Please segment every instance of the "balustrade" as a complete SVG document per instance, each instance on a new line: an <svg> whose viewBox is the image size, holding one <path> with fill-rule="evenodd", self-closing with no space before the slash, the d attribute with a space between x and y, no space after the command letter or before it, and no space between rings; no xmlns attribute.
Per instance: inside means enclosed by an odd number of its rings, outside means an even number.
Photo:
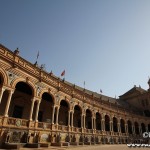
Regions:
<svg viewBox="0 0 150 150"><path fill-rule="evenodd" d="M14 118L8 117L10 118L5 118L8 120L6 122L8 123L6 125L12 126L23 127L28 127L29 121L24 119Z"/></svg>
<svg viewBox="0 0 150 150"><path fill-rule="evenodd" d="M2 125L3 119L1 115L0 118L0 125Z"/></svg>

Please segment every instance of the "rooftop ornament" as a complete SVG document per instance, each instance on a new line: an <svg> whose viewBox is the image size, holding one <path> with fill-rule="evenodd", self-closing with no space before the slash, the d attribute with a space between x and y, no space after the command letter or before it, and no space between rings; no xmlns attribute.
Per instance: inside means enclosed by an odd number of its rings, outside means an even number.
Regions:
<svg viewBox="0 0 150 150"><path fill-rule="evenodd" d="M14 52L15 55L19 55L19 48L17 48Z"/></svg>
<svg viewBox="0 0 150 150"><path fill-rule="evenodd" d="M150 91L150 77L148 81L149 89Z"/></svg>

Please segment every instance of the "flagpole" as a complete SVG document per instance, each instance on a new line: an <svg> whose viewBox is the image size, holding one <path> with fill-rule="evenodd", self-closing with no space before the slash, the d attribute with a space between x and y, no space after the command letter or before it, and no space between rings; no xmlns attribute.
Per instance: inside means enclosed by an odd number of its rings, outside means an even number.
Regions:
<svg viewBox="0 0 150 150"><path fill-rule="evenodd" d="M35 63L35 65L39 64L37 62L39 55L39 51L38 51Z"/></svg>
<svg viewBox="0 0 150 150"><path fill-rule="evenodd" d="M84 90L85 88L85 80L84 82Z"/></svg>

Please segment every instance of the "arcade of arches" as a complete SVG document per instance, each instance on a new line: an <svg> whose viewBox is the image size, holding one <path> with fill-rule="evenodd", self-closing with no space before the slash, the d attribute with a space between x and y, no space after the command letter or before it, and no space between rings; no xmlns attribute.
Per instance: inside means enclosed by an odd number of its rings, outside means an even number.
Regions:
<svg viewBox="0 0 150 150"><path fill-rule="evenodd" d="M126 143L130 137L135 136L140 137L143 132L150 132L150 123L148 117L149 116L145 116L131 112L126 111L122 108L118 109L118 105L112 103L111 105L105 100L95 103L97 102L93 95L85 95L84 91L76 90L74 86L71 87L64 82L59 79L56 79L52 76L46 78L51 78L52 84L44 79L40 81L34 74L32 78L32 73L26 68L25 70L17 68L12 68L12 70L8 70L4 60L0 61L1 64L5 64L3 70L0 69L0 125L1 129L0 134L0 146L3 142L14 143L12 142L24 143L52 143L50 144L67 143L65 142L76 145L80 143L89 144L95 143L99 144L102 143L106 144L107 143L111 144L116 143ZM143 112L148 114L148 108L143 108ZM18 56L16 56L12 53L13 56L23 62L23 60ZM70 90L74 89L74 91L69 94L66 89ZM19 138L15 141L13 140L13 136L17 136ZM129 93L129 95L133 91L136 89L132 89ZM3 56L0 50L0 57L4 57ZM81 98L77 98L78 95L81 95ZM11 61L6 62L11 65ZM33 65L34 70L37 67ZM118 101L112 98L112 101ZM102 99L106 97L107 96L102 96ZM7 54L7 48L6 50L5 54ZM22 136L27 138L20 138ZM27 78L25 76L28 74ZM90 100L88 101L89 96ZM74 93L78 93L75 95Z"/></svg>

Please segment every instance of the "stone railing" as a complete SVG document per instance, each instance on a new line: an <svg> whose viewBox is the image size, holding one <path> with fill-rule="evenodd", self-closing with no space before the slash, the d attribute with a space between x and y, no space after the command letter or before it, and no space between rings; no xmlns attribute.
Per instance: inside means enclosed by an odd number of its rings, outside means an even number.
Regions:
<svg viewBox="0 0 150 150"><path fill-rule="evenodd" d="M107 134L105 135L111 135L111 132L109 131L104 132Z"/></svg>
<svg viewBox="0 0 150 150"><path fill-rule="evenodd" d="M47 130L51 130L52 126L51 123L42 122L38 122L38 126L36 127L41 128Z"/></svg>
<svg viewBox="0 0 150 150"><path fill-rule="evenodd" d="M7 119L6 124L6 125L11 126L20 127L24 127L28 128L29 124L29 121L24 119L14 118L8 117L10 118L4 118Z"/></svg>
<svg viewBox="0 0 150 150"><path fill-rule="evenodd" d="M85 129L84 132L87 133L93 133L93 129Z"/></svg>
<svg viewBox="0 0 150 150"><path fill-rule="evenodd" d="M3 121L3 119L1 115L0 117L0 125L2 125Z"/></svg>
<svg viewBox="0 0 150 150"><path fill-rule="evenodd" d="M102 131L100 130L96 130L96 134L102 134Z"/></svg>
<svg viewBox="0 0 150 150"><path fill-rule="evenodd" d="M81 128L73 127L72 128L72 132L82 132L82 129Z"/></svg>

